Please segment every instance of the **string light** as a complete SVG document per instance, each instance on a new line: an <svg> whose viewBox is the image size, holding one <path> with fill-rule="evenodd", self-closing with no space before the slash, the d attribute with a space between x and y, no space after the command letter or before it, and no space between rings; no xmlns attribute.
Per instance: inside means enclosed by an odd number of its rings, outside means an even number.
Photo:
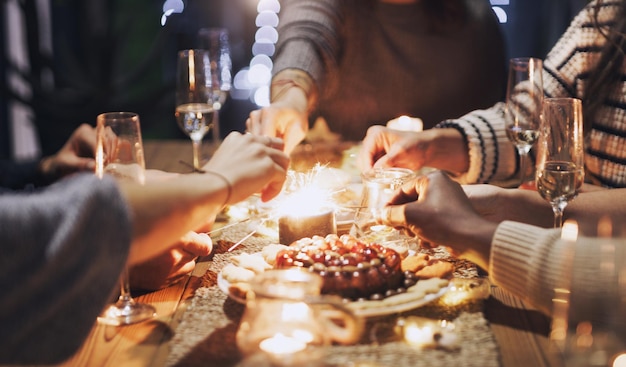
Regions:
<svg viewBox="0 0 626 367"><path fill-rule="evenodd" d="M266 106L270 104L269 95L269 85L271 81L273 63L271 58L274 54L275 50L275 45L278 40L278 33L276 29L279 23L280 4L278 0L259 0L257 7L257 16L254 24L258 27L255 37L255 41L252 47L252 51L253 57L248 67L243 68L235 75L233 88L231 95L233 99L249 99L258 106Z"/></svg>
<svg viewBox="0 0 626 367"><path fill-rule="evenodd" d="M183 13L185 6L182 0L166 0L163 5L163 13L161 17L161 26L165 26L168 17L173 14L178 13Z"/></svg>

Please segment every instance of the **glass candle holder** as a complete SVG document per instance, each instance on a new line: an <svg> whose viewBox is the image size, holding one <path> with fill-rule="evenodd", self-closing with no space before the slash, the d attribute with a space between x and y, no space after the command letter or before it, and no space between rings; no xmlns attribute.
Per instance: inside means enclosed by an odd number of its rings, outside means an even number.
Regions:
<svg viewBox="0 0 626 367"><path fill-rule="evenodd" d="M305 237L311 237L315 235L324 236L337 233L337 228L334 210L329 210L317 213L311 213L285 214L278 219L278 224L279 242L285 245L289 245L295 241Z"/></svg>
<svg viewBox="0 0 626 367"><path fill-rule="evenodd" d="M249 362L258 365L281 366L320 366L327 346L333 341L348 344L357 341L360 336L362 321L349 310L343 306L338 298L320 295L323 280L319 275L297 268L292 269L270 270L256 277L251 284L251 290L246 299L246 307L236 337L238 347Z"/></svg>
<svg viewBox="0 0 626 367"><path fill-rule="evenodd" d="M412 170L401 168L385 168L383 169L372 169L362 174L363 188L361 202L356 212L355 217L354 224L351 230L351 235L360 238L367 239L379 242L398 239L399 232L393 228L378 224L376 219L380 217L382 208L387 204L392 197L395 191L399 189L402 185L416 178L416 173Z"/></svg>

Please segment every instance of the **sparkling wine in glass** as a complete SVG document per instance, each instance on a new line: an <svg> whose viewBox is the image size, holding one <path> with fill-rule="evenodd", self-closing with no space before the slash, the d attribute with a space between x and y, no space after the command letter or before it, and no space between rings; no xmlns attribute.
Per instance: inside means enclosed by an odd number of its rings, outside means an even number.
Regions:
<svg viewBox="0 0 626 367"><path fill-rule="evenodd" d="M131 181L143 184L145 180L145 165L140 127L139 115L131 112L110 112L98 115L97 120L96 163L96 175L101 178L106 174L112 176L121 181ZM120 295L115 303L106 308L98 318L98 322L109 325L128 325L156 317L156 309L151 305L138 302L132 298L130 290L127 269L124 270L120 277Z"/></svg>
<svg viewBox="0 0 626 367"><path fill-rule="evenodd" d="M213 116L215 112L211 64L209 51L200 49L181 50L178 55L175 117L179 126L192 140L193 152L193 168L200 171L202 162L202 142L206 134L213 126Z"/></svg>
<svg viewBox="0 0 626 367"><path fill-rule="evenodd" d="M538 138L543 95L542 68L542 60L535 58L512 58L509 63L509 70L505 112L507 137L517 148L519 157L520 185L524 185L526 181L528 154Z"/></svg>
<svg viewBox="0 0 626 367"><path fill-rule="evenodd" d="M232 86L232 62L230 52L229 38L227 28L206 28L200 29L198 36L200 48L208 50L211 63L213 98L213 105L215 112L213 116L213 132L212 136L215 143L218 143L220 138L219 113L227 98Z"/></svg>
<svg viewBox="0 0 626 367"><path fill-rule="evenodd" d="M582 101L575 98L546 98L543 103L543 113L537 152L536 179L536 187L541 196L551 204L554 214L554 228L561 228L563 212L569 201L576 197L584 181L584 162Z"/></svg>

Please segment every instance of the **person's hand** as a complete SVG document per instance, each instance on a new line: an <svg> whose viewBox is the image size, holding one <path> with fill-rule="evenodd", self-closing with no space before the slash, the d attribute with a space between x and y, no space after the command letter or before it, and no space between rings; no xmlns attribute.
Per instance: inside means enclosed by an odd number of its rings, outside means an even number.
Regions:
<svg viewBox="0 0 626 367"><path fill-rule="evenodd" d="M274 103L271 105L251 112L246 122L246 128L248 132L257 135L261 135L281 138L285 142L284 151L289 155L293 150L305 137L308 130L308 116L304 113L292 107L281 105L281 103Z"/></svg>
<svg viewBox="0 0 626 367"><path fill-rule="evenodd" d="M381 168L396 167L401 167L416 170L422 167L424 162L424 157L423 150L427 147L425 142L420 142L420 135L416 132L403 131L390 129L380 125L374 125L369 128L363 141L358 160L358 165L363 171L373 167Z"/></svg>
<svg viewBox="0 0 626 367"><path fill-rule="evenodd" d="M429 243L451 247L459 256L467 258L486 268L488 262L490 242L498 223L484 219L474 208L460 185L452 180L447 174L441 171L435 171L402 187L394 196L384 210L379 221L386 225L404 229Z"/></svg>
<svg viewBox="0 0 626 367"><path fill-rule="evenodd" d="M167 287L177 282L193 270L195 266L195 261L198 257L207 256L212 252L212 240L207 234L203 233L189 232L178 241L179 242L165 252L145 262L136 265L130 268L130 275L129 277L131 288L137 290L155 290Z"/></svg>
<svg viewBox="0 0 626 367"><path fill-rule="evenodd" d="M92 126L85 124L81 124L73 133L61 149L54 155L43 158L39 166L42 174L50 181L54 181L64 176L81 171L93 171L95 168L95 161L94 157L96 142L96 131Z"/></svg>
<svg viewBox="0 0 626 367"><path fill-rule="evenodd" d="M289 165L289 156L283 152L284 144L280 138L250 134L241 134L237 132L232 132L224 140L211 159L202 169L218 173L226 178L232 186L231 195L228 203L236 203L257 192L261 192L261 199L266 202L279 194L284 183Z"/></svg>
<svg viewBox="0 0 626 367"><path fill-rule="evenodd" d="M358 165L360 169L365 170L372 168L402 167L417 170L423 167L432 167L456 173L465 172L469 166L469 159L466 144L459 132L454 129L431 129L421 132L399 131L376 125L369 128L362 144L358 159Z"/></svg>

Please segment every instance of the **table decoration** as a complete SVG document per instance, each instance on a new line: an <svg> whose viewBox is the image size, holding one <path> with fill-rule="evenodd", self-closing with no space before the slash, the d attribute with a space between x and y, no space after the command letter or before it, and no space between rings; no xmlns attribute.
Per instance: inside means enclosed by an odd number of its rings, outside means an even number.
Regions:
<svg viewBox="0 0 626 367"><path fill-rule="evenodd" d="M471 367L500 367L499 356L493 333L482 312L483 303L482 299L468 299L454 306L445 305L436 300L417 309L394 315L378 316L367 319L362 339L355 345L332 345L322 360L326 366L342 366L351 365L409 367L430 367L440 365L461 365ZM233 253L227 252L228 248L249 232L246 223L236 226L232 226L218 233L214 240L214 252L206 263L208 267L203 277L193 280L200 285L187 306L187 310L174 331L166 366L181 366L190 367L211 365L228 367L259 366L264 364L245 364L248 362L237 348L235 336L245 306L231 299L217 287L217 277L222 268L228 264ZM382 338L383 334L395 335L394 329L398 316L417 316L447 320L454 323L460 349L453 352L441 349L418 350L396 337ZM432 257L446 259L455 265L455 277L469 279L479 278L475 265L463 260L454 259L444 248L427 249ZM260 252L263 247L274 242L277 237L254 235L233 252Z"/></svg>
<svg viewBox="0 0 626 367"><path fill-rule="evenodd" d="M279 242L283 244L289 244L301 238L315 235L324 236L328 234L332 234L337 233L337 228L334 210L327 209L318 212L314 211L295 211L289 214L284 214L278 218L278 224Z"/></svg>
<svg viewBox="0 0 626 367"><path fill-rule="evenodd" d="M361 320L341 304L338 298L321 295L322 279L319 275L298 268L269 270L255 277L251 282L251 288L246 299L246 307L236 334L237 346L246 357L261 353L275 366L317 365L323 356L325 347L332 342L349 344L359 340L361 331Z"/></svg>
<svg viewBox="0 0 626 367"><path fill-rule="evenodd" d="M451 350L458 348L457 340L457 336L454 330L454 323L444 320L434 320L428 318L413 316L405 318L399 318L396 324L396 332L401 336L404 341L410 345L421 349L428 348L441 348Z"/></svg>

